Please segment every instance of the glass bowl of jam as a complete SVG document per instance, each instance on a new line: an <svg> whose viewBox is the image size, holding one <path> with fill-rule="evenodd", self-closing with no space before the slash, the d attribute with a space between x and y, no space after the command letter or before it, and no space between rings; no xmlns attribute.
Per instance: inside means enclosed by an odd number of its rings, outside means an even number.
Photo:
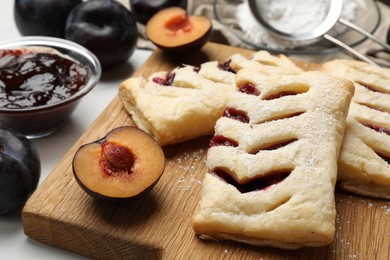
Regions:
<svg viewBox="0 0 390 260"><path fill-rule="evenodd" d="M30 36L12 40L0 42L0 127L8 128L19 132L30 138L39 138L49 135L58 129L69 117L75 109L83 96L87 94L97 83L101 74L101 67L99 61L90 51L75 43L60 38Z"/></svg>

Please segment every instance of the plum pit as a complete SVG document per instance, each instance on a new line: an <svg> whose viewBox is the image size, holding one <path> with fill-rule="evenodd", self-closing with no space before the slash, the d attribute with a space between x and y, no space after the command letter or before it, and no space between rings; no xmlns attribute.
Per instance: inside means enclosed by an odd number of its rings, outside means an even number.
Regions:
<svg viewBox="0 0 390 260"><path fill-rule="evenodd" d="M102 143L102 152L101 159L100 163L103 170L107 175L114 176L128 175L131 173L134 162L134 157L130 150L122 146L113 143L107 142Z"/></svg>
<svg viewBox="0 0 390 260"><path fill-rule="evenodd" d="M186 53L199 50L208 40L210 38L212 31L212 24L210 19L204 16L188 15L185 9L178 7L169 7L159 11L146 23L146 34L149 40L162 50L167 52Z"/></svg>
<svg viewBox="0 0 390 260"><path fill-rule="evenodd" d="M164 25L166 29L168 29L174 36L177 32L177 31L181 30L185 32L189 32L191 29L191 25L190 20L186 14L181 14L183 15L179 15L171 17L170 19L166 21L165 25Z"/></svg>
<svg viewBox="0 0 390 260"><path fill-rule="evenodd" d="M75 179L82 189L88 194L97 199L113 201L121 201L128 200L139 197L147 191L151 189L163 173L165 166L165 158L164 153L161 147L149 134L133 126L123 126L111 130L104 138L82 145L76 152L72 162L72 166Z"/></svg>

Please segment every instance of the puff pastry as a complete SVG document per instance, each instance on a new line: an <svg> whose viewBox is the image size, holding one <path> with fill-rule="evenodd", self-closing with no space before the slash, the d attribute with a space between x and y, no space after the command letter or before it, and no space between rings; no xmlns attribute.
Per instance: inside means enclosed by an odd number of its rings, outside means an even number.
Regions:
<svg viewBox="0 0 390 260"><path fill-rule="evenodd" d="M354 89L352 82L339 78L335 78L320 72L307 72L297 75L286 75L268 76L261 74L261 70L254 68L247 68L239 71L236 76L237 87L251 83L258 91L244 92L236 91L229 99L223 116L216 123L214 136L211 141L206 160L208 171L205 176L202 186L201 198L193 217L193 229L201 238L223 240L228 239L255 245L294 249L304 246L320 246L328 244L334 239L336 210L335 212L334 189L337 172L337 160L345 127L345 120Z"/></svg>
<svg viewBox="0 0 390 260"><path fill-rule="evenodd" d="M177 68L170 72L165 71L154 73L146 79L142 77L133 77L121 83L119 90L119 97L126 110L131 114L133 120L138 127L149 133L162 145L173 144L193 139L200 136L213 134L215 122L221 116L228 97L235 88L234 82L235 72L244 67L258 67L264 74L275 74L282 73L293 74L303 72L288 59L284 55L274 56L264 51L259 51L250 60L239 54L231 56L223 65L214 60L203 64L199 67L187 65Z"/></svg>
<svg viewBox="0 0 390 260"><path fill-rule="evenodd" d="M336 60L323 64L322 70L327 73L349 79L354 82L356 91L351 104L347 121L347 128L339 159L339 171L338 178L340 186L346 190L359 194L369 196L390 199L390 69L382 68L359 61L349 60Z"/></svg>

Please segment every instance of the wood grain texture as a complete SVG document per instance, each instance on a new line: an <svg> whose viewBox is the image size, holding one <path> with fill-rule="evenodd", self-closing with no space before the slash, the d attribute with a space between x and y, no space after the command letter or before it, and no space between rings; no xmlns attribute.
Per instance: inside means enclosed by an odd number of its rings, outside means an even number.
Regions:
<svg viewBox="0 0 390 260"><path fill-rule="evenodd" d="M201 182L206 169L204 161L207 147L210 137L204 137L177 145L167 146L164 150L167 160L165 172L155 187L141 199L128 203L108 203L95 200L84 193L74 180L71 167L73 155L80 145L100 138L115 127L133 124L117 96L90 127L72 147L36 191L23 209L23 222L26 235L37 241L93 258L102 259L320 259L390 259L390 201L355 196L337 189L336 194L337 215L335 240L330 246L315 248L304 248L292 251L263 247L255 247L228 241L202 241L194 233L191 226L191 218L200 197ZM147 76L152 72L171 69L181 64L197 65L208 60L224 61L229 55L239 52L245 55L250 55L251 51L209 43L201 51L190 56L172 57L156 51L135 74Z"/></svg>

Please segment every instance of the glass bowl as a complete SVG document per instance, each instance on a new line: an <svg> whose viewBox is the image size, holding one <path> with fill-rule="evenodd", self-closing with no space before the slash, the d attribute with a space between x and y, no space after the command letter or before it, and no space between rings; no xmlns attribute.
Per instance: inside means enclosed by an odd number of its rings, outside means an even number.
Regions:
<svg viewBox="0 0 390 260"><path fill-rule="evenodd" d="M0 51L7 50L38 48L51 48L57 50L62 54L69 57L75 61L84 65L86 72L86 79L84 84L73 94L61 100L57 100L51 104L37 105L26 107L7 108L3 105L0 109L0 127L11 129L25 135L29 138L39 138L49 135L58 129L72 113L80 102L82 97L92 90L100 78L101 74L101 67L99 62L95 55L83 47L77 44L67 40L57 38L40 36L31 36L0 42ZM0 78L0 97L2 93L5 98L5 84Z"/></svg>
<svg viewBox="0 0 390 260"><path fill-rule="evenodd" d="M331 54L342 50L342 48L334 45L325 39L320 40L304 46L291 46L291 44L284 44L281 41L279 46L272 45L268 45L265 43L260 43L249 36L250 32L245 32L238 23L236 14L239 7L247 0L214 0L213 4L214 14L217 20L225 26L225 28L231 32L244 43L256 49L268 50L269 52L288 54L312 55L319 54ZM356 9L355 19L350 21L371 33L375 32L379 26L381 21L381 13L377 2L373 0L362 0L358 3L365 7ZM346 28L343 32L334 36L338 39L351 47L354 47L366 40L366 37L356 31ZM247 23L249 19L255 19L252 17L245 17Z"/></svg>

